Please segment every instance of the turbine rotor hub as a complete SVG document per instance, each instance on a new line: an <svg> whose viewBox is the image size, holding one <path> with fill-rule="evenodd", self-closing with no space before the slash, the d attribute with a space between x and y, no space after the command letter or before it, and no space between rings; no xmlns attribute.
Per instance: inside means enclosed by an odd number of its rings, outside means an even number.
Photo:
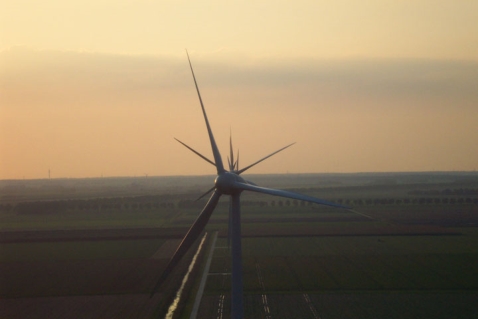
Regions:
<svg viewBox="0 0 478 319"><path fill-rule="evenodd" d="M217 189L223 194L229 195L236 194L242 192L242 190L235 187L234 183L238 182L242 183L246 183L244 179L238 175L234 173L228 172L224 172L216 177L215 182L216 189Z"/></svg>

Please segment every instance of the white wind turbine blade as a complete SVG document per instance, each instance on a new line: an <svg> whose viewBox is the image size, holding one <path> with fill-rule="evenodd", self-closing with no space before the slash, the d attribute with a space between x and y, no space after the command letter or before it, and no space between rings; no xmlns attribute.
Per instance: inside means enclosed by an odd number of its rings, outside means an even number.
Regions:
<svg viewBox="0 0 478 319"><path fill-rule="evenodd" d="M295 144L295 142L294 142L272 153L265 157L250 165L244 168L237 171L238 176L239 175L248 169L252 167L270 157L287 148Z"/></svg>
<svg viewBox="0 0 478 319"><path fill-rule="evenodd" d="M187 50L186 51L190 67L195 85L200 103L205 121L207 128L212 150L214 156L215 164L217 169L217 173L220 174L225 172L221 156L214 138L208 119L203 103L197 83L192 66Z"/></svg>
<svg viewBox="0 0 478 319"><path fill-rule="evenodd" d="M235 164L233 151L232 140L232 132L230 132L230 156L229 167L230 171L234 171L234 166Z"/></svg>
<svg viewBox="0 0 478 319"><path fill-rule="evenodd" d="M204 156L187 145L181 141L175 138L174 139L190 150L211 164L215 166L216 166L215 163L210 160Z"/></svg>
<svg viewBox="0 0 478 319"><path fill-rule="evenodd" d="M276 196L283 197L305 201L327 206L346 209L346 210L350 210L352 208L338 204L306 195L296 193L288 191L274 189L262 187L258 186L239 182L235 182L234 187L238 189L251 191Z"/></svg>
<svg viewBox="0 0 478 319"><path fill-rule="evenodd" d="M204 229L209 220L209 219L217 204L222 193L216 190L212 195L200 214L183 239L170 261L156 283L150 295L150 299L166 279L172 270L173 270L180 260L186 253Z"/></svg>

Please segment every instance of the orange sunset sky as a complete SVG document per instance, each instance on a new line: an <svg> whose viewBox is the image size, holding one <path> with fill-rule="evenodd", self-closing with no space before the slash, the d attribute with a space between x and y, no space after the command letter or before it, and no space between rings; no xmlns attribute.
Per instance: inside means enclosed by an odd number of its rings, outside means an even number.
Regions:
<svg viewBox="0 0 478 319"><path fill-rule="evenodd" d="M234 146L240 150L242 167L292 142L297 144L251 169L250 173L360 172L417 171L475 171L478 166L478 1L350 1L220 1L84 0L0 1L0 179L47 178L49 168L52 178L69 177L184 175L214 174L214 168L176 142L174 136L212 159L208 137L185 53L188 49L212 128L225 161L229 150L229 133L232 129Z"/></svg>

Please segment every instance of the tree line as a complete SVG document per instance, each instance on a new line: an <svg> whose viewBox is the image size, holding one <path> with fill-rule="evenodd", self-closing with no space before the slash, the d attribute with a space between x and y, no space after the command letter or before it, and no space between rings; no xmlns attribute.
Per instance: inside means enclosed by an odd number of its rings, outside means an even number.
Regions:
<svg viewBox="0 0 478 319"><path fill-rule="evenodd" d="M469 196L467 195L476 196L478 195L478 189L474 188L466 188L452 189L446 188L448 189L440 190L413 190L408 192L408 194L413 195L424 196L431 196L442 195L449 196L453 195L460 196Z"/></svg>
<svg viewBox="0 0 478 319"><path fill-rule="evenodd" d="M124 210L146 210L169 209L201 209L206 205L206 200L198 200L182 199L175 201L163 196L160 198L152 196L142 196L144 197L124 198L104 198L84 200L33 201L14 204L0 204L0 211L6 212L11 211L21 214L55 213L69 211L101 211ZM447 205L464 204L469 204L478 205L478 197L465 197L417 197L395 198L369 198L347 199L339 198L331 201L342 205L351 206L374 205L438 205L443 204ZM242 206L268 207L266 206L277 207L302 207L314 205L312 203L296 200L283 199L277 200L273 199L268 201L262 201L258 200L242 201ZM217 205L227 207L229 202L221 202Z"/></svg>

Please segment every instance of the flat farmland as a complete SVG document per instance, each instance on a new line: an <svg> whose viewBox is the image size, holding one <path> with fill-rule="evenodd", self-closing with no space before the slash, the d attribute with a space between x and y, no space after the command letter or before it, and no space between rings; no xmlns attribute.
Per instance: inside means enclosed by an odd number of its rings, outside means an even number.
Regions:
<svg viewBox="0 0 478 319"><path fill-rule="evenodd" d="M353 206L360 214L249 193L242 196L243 258L246 318L477 318L478 280L475 269L478 262L478 181L476 174L433 173L371 174L252 177L262 185L292 190ZM16 182L5 193L0 203L0 318L154 318L163 317L173 298L195 251L194 247L153 298L149 298L149 292L181 240L206 202L193 200L210 186L199 183L191 187L180 184L173 178L166 179L160 188L153 188L160 178L75 181L56 181L50 185L46 181ZM219 232L197 318L230 318L230 253L227 246L228 199L224 198L219 204L205 230ZM203 253L192 273L174 318L188 318L206 257ZM178 178L187 181L202 181L202 178Z"/></svg>
<svg viewBox="0 0 478 319"><path fill-rule="evenodd" d="M296 316L303 318L472 318L477 315L476 304L478 300L478 277L475 272L478 261L478 238L475 230L465 229L463 235L405 236L342 236L244 238L243 243L243 258L245 293L245 307L248 318L263 318L269 314L271 318L290 318ZM219 306L224 312L224 318L229 318L230 263L227 249L217 249L213 258L200 313L202 318L206 318L220 311ZM217 242L217 247L228 245L224 239ZM225 295L224 301L220 302L220 295Z"/></svg>
<svg viewBox="0 0 478 319"><path fill-rule="evenodd" d="M4 243L0 245L1 262L0 267L1 280L0 291L0 318L153 318L163 313L167 308L191 258L189 253L179 267L179 271L171 277L160 291L150 299L149 294L155 282L174 252L178 243L178 239L137 239L131 238L127 240L86 240L79 241L69 240L65 241L59 240L44 242L36 242Z"/></svg>
<svg viewBox="0 0 478 319"><path fill-rule="evenodd" d="M276 292L301 291L312 292L330 290L449 290L473 290L478 288L478 278L475 267L478 261L478 238L465 236L388 236L384 237L368 236L349 237L249 238L243 239L244 276L247 290L253 292ZM230 269L228 254L223 251L214 255L210 273L228 273ZM229 287L223 287L223 281L219 275L214 275L206 287L206 293L226 292ZM258 278L258 267L261 273L262 286ZM218 241L218 245L225 244Z"/></svg>

